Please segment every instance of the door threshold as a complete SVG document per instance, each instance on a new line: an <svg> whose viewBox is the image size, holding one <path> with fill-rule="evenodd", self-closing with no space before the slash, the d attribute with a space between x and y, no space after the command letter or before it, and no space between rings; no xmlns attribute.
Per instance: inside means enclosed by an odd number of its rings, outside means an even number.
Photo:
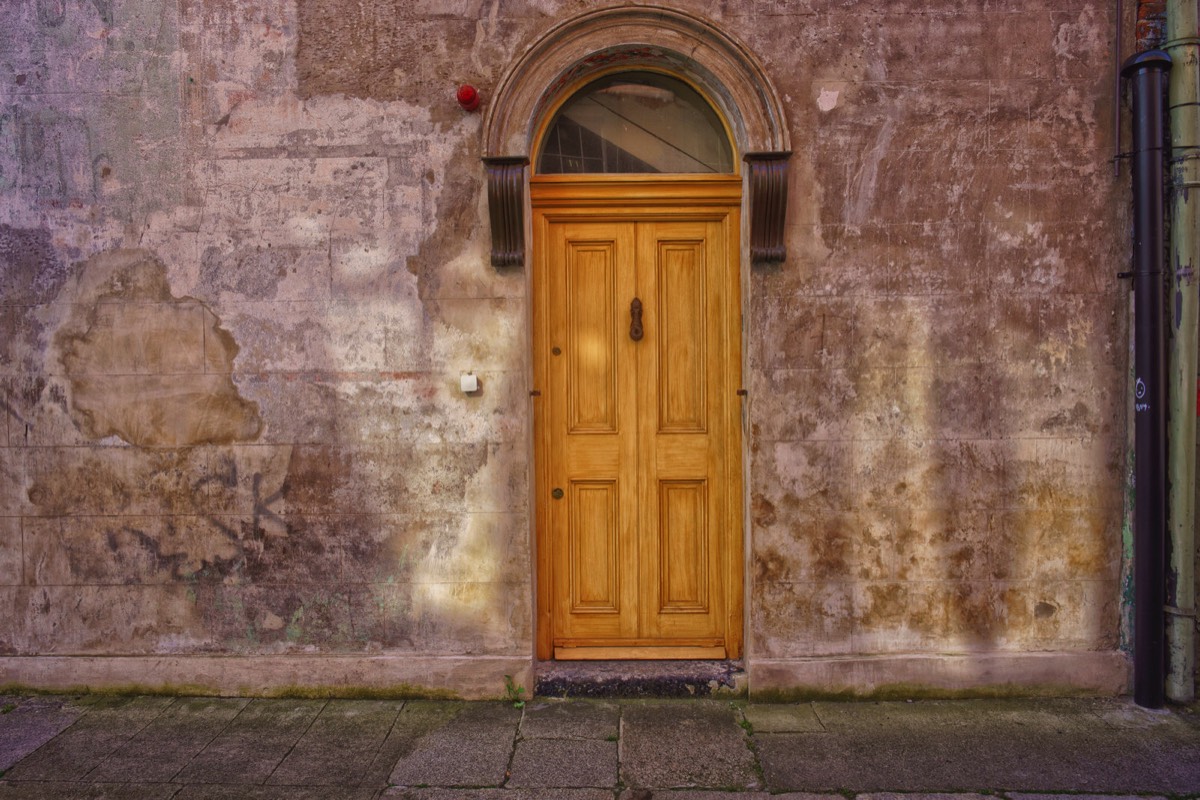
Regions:
<svg viewBox="0 0 1200 800"><path fill-rule="evenodd" d="M560 646L555 648L554 655L555 659L561 661L573 661L586 660L597 661L620 660L724 660L727 652L723 646L653 646L633 647L611 646Z"/></svg>
<svg viewBox="0 0 1200 800"><path fill-rule="evenodd" d="M748 687L742 661L726 660L633 660L606 661L590 660L586 661L547 661L538 663L535 668L535 695L546 697L576 697L621 698L629 697L664 698L707 697L717 695L734 697L745 695Z"/></svg>

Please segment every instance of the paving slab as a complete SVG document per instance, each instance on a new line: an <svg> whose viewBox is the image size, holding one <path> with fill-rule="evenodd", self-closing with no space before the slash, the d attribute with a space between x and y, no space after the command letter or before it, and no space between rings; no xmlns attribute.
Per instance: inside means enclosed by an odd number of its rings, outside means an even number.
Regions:
<svg viewBox="0 0 1200 800"><path fill-rule="evenodd" d="M0 697L0 772L5 771L70 726L84 713L84 709L73 702L73 698L56 696L22 697Z"/></svg>
<svg viewBox="0 0 1200 800"><path fill-rule="evenodd" d="M742 708L743 717L755 733L802 732L809 733L825 732L825 729L811 704L802 705L748 705Z"/></svg>
<svg viewBox="0 0 1200 800"><path fill-rule="evenodd" d="M618 800L846 800L843 795L800 793L774 794L756 791L731 793L722 791L696 790L664 790L626 789L621 794Z"/></svg>
<svg viewBox="0 0 1200 800"><path fill-rule="evenodd" d="M634 788L706 788L732 790L761 789L757 765L744 731L739 725L733 707L727 702L712 700L631 701L623 706L620 740L621 777L625 785Z"/></svg>
<svg viewBox="0 0 1200 800"><path fill-rule="evenodd" d="M1109 728L1124 730L1138 730L1157 735L1174 735L1189 738L1200 735L1200 705L1162 709L1146 709L1126 700L1109 700L1090 704L1087 708L1091 714Z"/></svg>
<svg viewBox="0 0 1200 800"><path fill-rule="evenodd" d="M466 789L410 788L394 787L385 791L381 796L381 800L613 800L612 790L559 788L549 789L530 788L526 789Z"/></svg>
<svg viewBox="0 0 1200 800"><path fill-rule="evenodd" d="M80 780L126 742L134 737L172 704L175 699L166 697L97 697L82 697L77 702L84 712L71 726L16 764L4 777L10 781L67 781Z"/></svg>
<svg viewBox="0 0 1200 800"><path fill-rule="evenodd" d="M378 789L368 788L320 787L196 785L183 787L171 800L375 800L379 793Z"/></svg>
<svg viewBox="0 0 1200 800"><path fill-rule="evenodd" d="M418 701L408 701L396 718L385 740L377 752L360 785L386 787L394 768L401 759L410 754L424 737L447 722L447 716L443 704Z"/></svg>
<svg viewBox="0 0 1200 800"><path fill-rule="evenodd" d="M1157 796L1094 794L1070 794L1069 800L1166 800L1163 796ZM1008 800L1068 800L1061 794L1007 793ZM905 799L913 796L904 795Z"/></svg>
<svg viewBox="0 0 1200 800"><path fill-rule="evenodd" d="M431 730L417 741L410 752L400 758L390 778L390 783L403 786L479 787L501 786L505 779L522 711L506 703L447 703L439 704L446 723Z"/></svg>
<svg viewBox="0 0 1200 800"><path fill-rule="evenodd" d="M0 800L169 800L178 792L180 787L166 784L93 784L50 782L21 782L23 783L0 784Z"/></svg>
<svg viewBox="0 0 1200 800"><path fill-rule="evenodd" d="M175 778L175 782L193 784L261 784L267 780L299 740L325 706L327 701L259 699L251 701Z"/></svg>
<svg viewBox="0 0 1200 800"><path fill-rule="evenodd" d="M306 732L268 780L272 785L359 786L387 737L404 703L397 701L332 700L324 708Z"/></svg>
<svg viewBox="0 0 1200 800"><path fill-rule="evenodd" d="M998 789L1036 785L1052 789L1079 779L1064 780L1064 775L1076 773L1073 752L1040 737L1035 745L1029 740L1020 745L984 736L944 731L917 735L886 734L866 739L818 734L763 734L754 736L767 785L774 791L787 790L854 792L902 791L907 792L957 792L983 788ZM1036 750L1031 758L1022 758L1013 751L1032 743Z"/></svg>
<svg viewBox="0 0 1200 800"><path fill-rule="evenodd" d="M520 730L523 739L540 738L617 740L621 710L619 703L609 701L587 700L537 700L526 704Z"/></svg>
<svg viewBox="0 0 1200 800"><path fill-rule="evenodd" d="M226 698L180 698L156 718L109 756L95 769L86 776L88 780L101 783L166 783L190 763L249 703L248 699Z"/></svg>
<svg viewBox="0 0 1200 800"><path fill-rule="evenodd" d="M991 795L968 793L871 793L856 795L855 800L995 800ZM1068 799L1059 797L1058 800L1066 800Z"/></svg>
<svg viewBox="0 0 1200 800"><path fill-rule="evenodd" d="M615 788L618 780L618 746L616 741L588 739L526 739L517 743L511 767L511 774L506 785L512 787L526 787Z"/></svg>
<svg viewBox="0 0 1200 800"><path fill-rule="evenodd" d="M998 699L855 702L814 702L812 707L823 728L832 733L863 734L881 730L888 731L943 730L952 729L975 730L1007 725L1020 727L1031 726L1041 729L1053 728L1063 733L1083 731L1095 728L1093 712L1098 706L1091 702L1048 698L1035 701Z"/></svg>
<svg viewBox="0 0 1200 800"><path fill-rule="evenodd" d="M1165 752L1159 736L1148 739L1138 730L1116 729L1096 722L1091 705L1058 701L963 701L942 703L814 704L828 734L758 734L754 736L767 784L773 790L873 792L1051 791L1113 793L1189 793L1200 787L1200 737L1181 734Z"/></svg>

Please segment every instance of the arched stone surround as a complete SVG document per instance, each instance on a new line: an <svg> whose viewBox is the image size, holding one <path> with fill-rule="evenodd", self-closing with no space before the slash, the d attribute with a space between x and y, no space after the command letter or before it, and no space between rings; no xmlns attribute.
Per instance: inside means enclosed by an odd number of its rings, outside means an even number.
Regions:
<svg viewBox="0 0 1200 800"><path fill-rule="evenodd" d="M484 156L492 157L529 155L531 137L543 114L565 88L592 73L617 65L661 67L691 80L702 87L731 125L736 144L742 153L789 151L791 147L783 106L762 65L748 47L700 17L662 6L625 5L590 11L556 25L531 44L502 77L484 121Z"/></svg>
<svg viewBox="0 0 1200 800"><path fill-rule="evenodd" d="M783 261L783 221L786 210L786 164L791 148L783 106L763 66L745 45L698 16L662 6L623 5L586 12L555 26L533 42L505 73L485 116L483 151L489 174L489 203L493 237L492 262L497 266L520 264L524 257L523 195L520 178L528 161L539 124L565 92L593 74L616 67L663 69L691 81L709 97L729 124L735 145L747 163L751 259Z"/></svg>

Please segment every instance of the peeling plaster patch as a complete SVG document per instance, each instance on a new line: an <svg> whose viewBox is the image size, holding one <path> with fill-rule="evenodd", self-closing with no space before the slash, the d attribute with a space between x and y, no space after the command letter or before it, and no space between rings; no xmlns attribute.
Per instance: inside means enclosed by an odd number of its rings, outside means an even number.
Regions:
<svg viewBox="0 0 1200 800"><path fill-rule="evenodd" d="M0 224L0 302L7 304L33 304L47 302L58 290L66 278L66 270L57 257L51 242L50 230L43 228L24 229Z"/></svg>
<svg viewBox="0 0 1200 800"><path fill-rule="evenodd" d="M421 243L418 253L407 260L406 267L418 280L418 293L426 303L426 310L437 317L436 304L427 301L442 295L443 282L446 278L448 255L470 249L464 245L462 232L479 232L477 221L484 187L481 172L475 166L478 156L472 141L463 138L446 152L445 166L437 186L438 192L432 206L434 229Z"/></svg>
<svg viewBox="0 0 1200 800"><path fill-rule="evenodd" d="M1104 41L1104 29L1093 10L1089 8L1082 8L1076 20L1062 23L1055 32L1053 47L1058 62L1081 62L1083 54L1097 51Z"/></svg>
<svg viewBox="0 0 1200 800"><path fill-rule="evenodd" d="M296 71L298 95L303 98L340 93L350 97L407 101L430 106L429 98L445 96L446 88L462 78L464 65L472 68L472 81L483 88L493 84L496 71L509 62L522 39L520 20L500 17L503 4L478 2L461 15L438 16L426 13L422 3L365 4L353 6L334 0L301 0L296 5L297 22ZM453 119L462 113L452 101L431 105L442 119Z"/></svg>
<svg viewBox="0 0 1200 800"><path fill-rule="evenodd" d="M486 20L480 19L476 21L475 41L474 46L470 50L473 68L477 74L484 74L488 70L482 55L485 51L488 42L496 38L499 32L498 19L498 13L500 9L500 0L492 0L489 7Z"/></svg>
<svg viewBox="0 0 1200 800"><path fill-rule="evenodd" d="M47 307L58 295L68 276L68 268L58 256L50 229L46 227L17 227L0 223L0 369L7 371L13 368L31 373L42 371L44 354L42 340L45 328L53 324L46 318L55 314Z"/></svg>
<svg viewBox="0 0 1200 800"><path fill-rule="evenodd" d="M821 88L817 101L818 108L823 112L828 112L834 109L838 103L840 92L835 89L829 89Z"/></svg>
<svg viewBox="0 0 1200 800"><path fill-rule="evenodd" d="M896 127L896 119L888 118L883 123L879 130L873 147L863 158L852 175L849 196L845 211L845 222L849 225L863 225L869 220L874 206L881 161L887 155Z"/></svg>
<svg viewBox="0 0 1200 800"><path fill-rule="evenodd" d="M53 340L70 383L72 416L85 435L97 439L115 435L137 446L178 446L225 443L256 438L263 428L256 405L241 398L231 378L232 365L239 348L212 311L198 300L172 296L163 264L146 250L115 250L96 255L83 264L76 306Z"/></svg>
<svg viewBox="0 0 1200 800"><path fill-rule="evenodd" d="M230 254L223 254L219 248L212 246L207 247L202 255L200 276L203 287L212 287L216 292L230 292L254 300L275 298L281 281L285 280L290 272L295 272L297 263L300 259L300 249L291 247L265 248L259 245L252 249L247 247Z"/></svg>

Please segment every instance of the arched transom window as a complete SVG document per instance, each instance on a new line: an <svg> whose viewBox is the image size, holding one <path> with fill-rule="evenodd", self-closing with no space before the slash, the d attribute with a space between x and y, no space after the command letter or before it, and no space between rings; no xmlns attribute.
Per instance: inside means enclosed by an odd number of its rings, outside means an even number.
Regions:
<svg viewBox="0 0 1200 800"><path fill-rule="evenodd" d="M649 70L612 73L586 84L560 107L547 129L538 153L536 169L539 174L619 173L730 174L735 170L732 149L724 124L712 107L698 92L682 80Z"/></svg>

